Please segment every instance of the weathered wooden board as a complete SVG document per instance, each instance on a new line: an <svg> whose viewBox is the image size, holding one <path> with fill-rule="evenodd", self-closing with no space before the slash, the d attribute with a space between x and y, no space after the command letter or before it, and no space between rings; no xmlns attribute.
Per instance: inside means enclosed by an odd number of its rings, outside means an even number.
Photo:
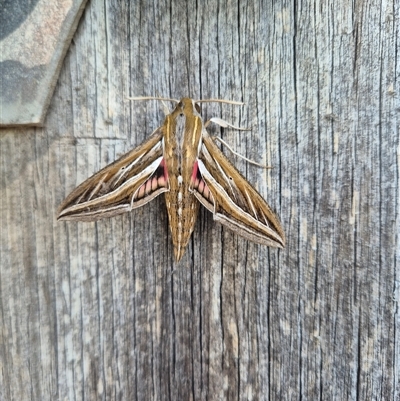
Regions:
<svg viewBox="0 0 400 401"><path fill-rule="evenodd" d="M92 0L87 6L62 69L44 128L0 131L1 158L0 323L0 400L75 400L92 399L123 400L253 399L258 400L395 400L400 398L399 326L400 206L400 106L399 101L400 3L396 1L331 2L219 2L169 1L160 3ZM214 223L210 214L202 210L188 251L179 265L174 263L164 202L161 197L133 213L95 223L59 223L54 219L58 204L77 184L127 150L143 141L163 120L162 106L156 102L128 103L126 96L154 94L176 97L188 95L197 98L219 97L246 101L246 107L208 105L203 108L204 117L219 116L237 125L253 127L251 132L224 131L221 136L243 155L275 167L271 170L260 170L235 157L235 163L279 213L287 235L287 248L281 251L252 244Z"/></svg>

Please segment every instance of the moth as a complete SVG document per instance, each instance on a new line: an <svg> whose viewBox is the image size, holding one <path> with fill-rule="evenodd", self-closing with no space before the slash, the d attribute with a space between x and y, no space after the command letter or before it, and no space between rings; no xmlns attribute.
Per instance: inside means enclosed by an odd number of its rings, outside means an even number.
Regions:
<svg viewBox="0 0 400 401"><path fill-rule="evenodd" d="M176 262L182 258L194 228L200 203L213 214L214 219L240 235L254 242L273 247L283 248L285 244L285 235L278 217L257 191L246 180L224 155L208 132L200 114L199 102L188 98L182 98L171 113L167 115L163 124L143 143L104 168L82 183L67 196L58 209L58 220L93 221L130 211L147 203L164 192ZM224 120L212 120L220 123Z"/></svg>

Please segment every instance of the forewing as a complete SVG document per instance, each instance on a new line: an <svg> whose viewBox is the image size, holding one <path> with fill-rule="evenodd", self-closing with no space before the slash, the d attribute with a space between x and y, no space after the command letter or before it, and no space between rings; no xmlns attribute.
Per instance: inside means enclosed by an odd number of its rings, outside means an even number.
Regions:
<svg viewBox="0 0 400 401"><path fill-rule="evenodd" d="M205 129L202 138L203 142L199 154L199 159L192 178L193 186L192 190L199 201L214 214L214 219L225 225L239 234L255 242L279 248L285 247L285 236L280 222L277 216L261 196L246 180L222 153Z"/></svg>
<svg viewBox="0 0 400 401"><path fill-rule="evenodd" d="M67 220L91 221L127 212L148 202L159 194L168 190L168 176L163 157L163 132L161 126L150 136L148 140L98 172L78 186L63 202L58 209L58 220Z"/></svg>

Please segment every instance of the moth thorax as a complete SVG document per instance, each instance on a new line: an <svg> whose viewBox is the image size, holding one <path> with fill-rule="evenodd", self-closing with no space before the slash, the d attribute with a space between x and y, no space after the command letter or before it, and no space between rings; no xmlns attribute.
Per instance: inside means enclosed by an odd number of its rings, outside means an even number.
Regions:
<svg viewBox="0 0 400 401"><path fill-rule="evenodd" d="M176 120L176 138L179 151L179 153L182 153L183 148L184 138L186 123L186 116L183 114L179 114Z"/></svg>

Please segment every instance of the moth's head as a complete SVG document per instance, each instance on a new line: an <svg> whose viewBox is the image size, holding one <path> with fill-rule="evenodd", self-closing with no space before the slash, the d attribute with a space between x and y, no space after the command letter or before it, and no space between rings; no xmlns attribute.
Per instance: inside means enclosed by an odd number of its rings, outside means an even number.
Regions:
<svg viewBox="0 0 400 401"><path fill-rule="evenodd" d="M185 97L180 100L177 105L175 109L175 110L179 110L182 113L188 112L192 113L196 115L200 113L201 109L199 103L198 103L194 100L190 98Z"/></svg>

